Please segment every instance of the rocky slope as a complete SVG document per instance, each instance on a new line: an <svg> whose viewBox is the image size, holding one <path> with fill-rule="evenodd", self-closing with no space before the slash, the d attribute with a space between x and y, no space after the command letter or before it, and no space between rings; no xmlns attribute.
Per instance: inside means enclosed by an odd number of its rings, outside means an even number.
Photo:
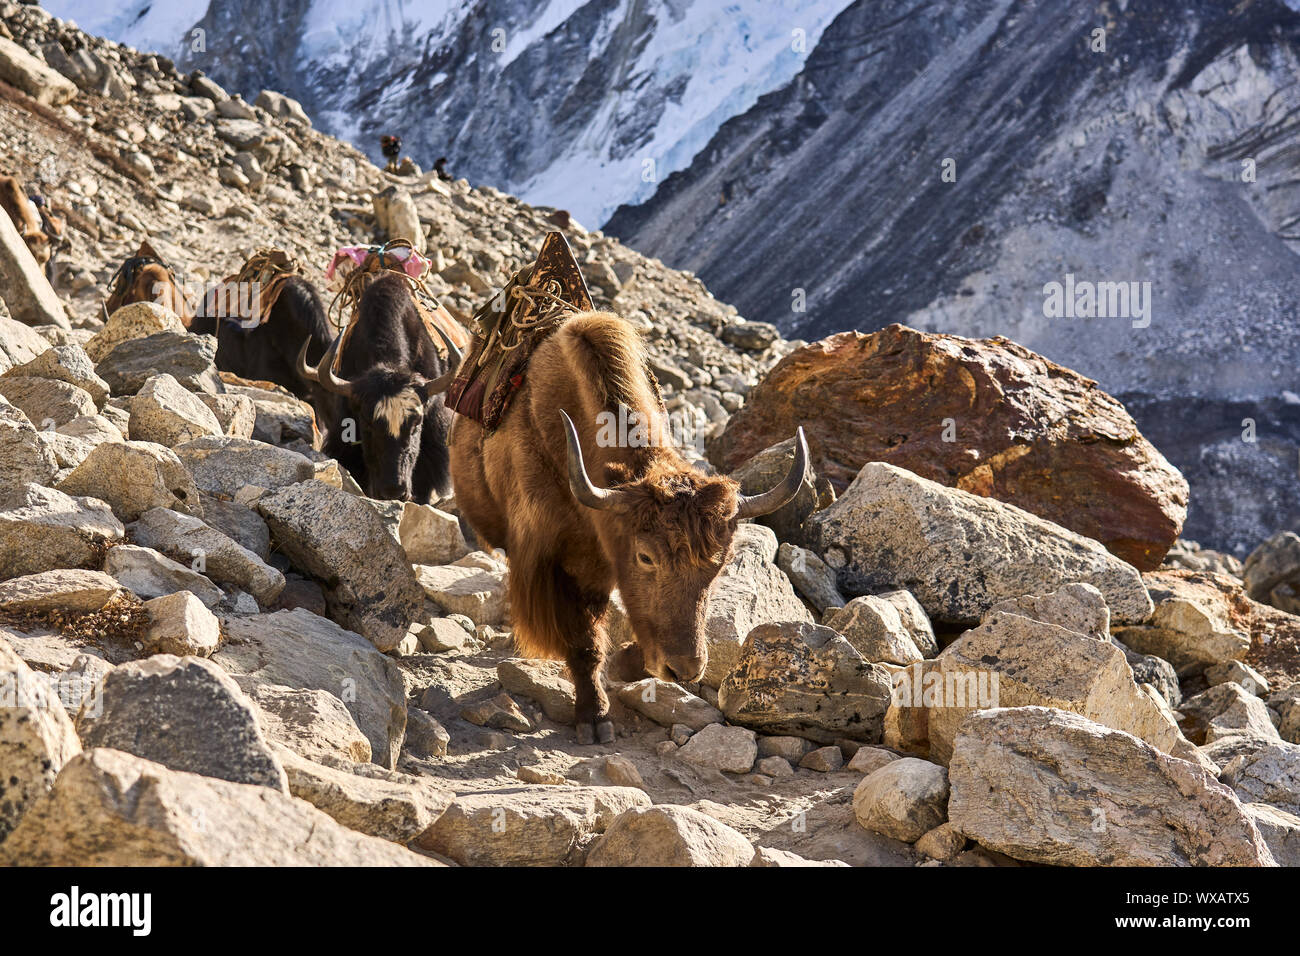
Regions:
<svg viewBox="0 0 1300 956"><path fill-rule="evenodd" d="M0 685L15 692L0 714L0 864L783 866L1096 864L1300 865L1300 560L1300 538L1282 533L1261 547L1246 566L1182 543L1162 569L1143 573L1100 542L1042 517L991 467L986 497L871 458L874 401L840 395L859 442L766 525L743 523L706 609L709 667L698 686L607 677L619 736L608 746L573 742L574 690L561 665L516 657L507 598L508 556L470 550L449 499L434 506L364 499L338 465L313 449L310 410L281 391L218 376L212 339L188 334L168 309L139 303L102 318L97 298L114 263L146 232L193 275L224 275L257 244L283 244L316 270L335 246L394 226L391 181L348 147L309 128L295 104L268 93L253 107L146 55L85 36L28 7L0 6L0 64L19 91L0 85L0 160L29 177L49 169L48 191L72 204L73 249L59 284L69 310L31 326L0 315ZM597 297L643 327L674 415L724 444L734 412L785 394L773 366L793 345L713 299L701 284L594 232L569 231ZM407 182L442 300L463 314L535 249L548 213L490 189ZM1128 426L1112 401L1077 376L1013 346L892 332L953 353L952 400L1013 416L1009 395L1061 402L1065 421ZM1082 457L1078 474L1099 474L1120 455L1134 476L1124 494L1149 499L1164 533L1179 523L1176 474L1137 436L1087 457L1096 436L1066 427L1032 434L1034 455ZM26 315L42 282L13 231L0 232L1 295L10 313ZM789 445L765 449L736 472L747 491L785 467ZM616 644L632 637L618 601L607 618ZM803 368L817 345L788 355L784 368ZM985 455L1002 435L957 443ZM1063 491L1085 505L1082 478Z"/></svg>

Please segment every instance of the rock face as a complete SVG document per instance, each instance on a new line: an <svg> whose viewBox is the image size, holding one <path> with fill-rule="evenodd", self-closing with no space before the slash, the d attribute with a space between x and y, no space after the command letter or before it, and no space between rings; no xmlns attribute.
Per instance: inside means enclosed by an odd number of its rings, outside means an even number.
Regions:
<svg viewBox="0 0 1300 956"><path fill-rule="evenodd" d="M1199 766L1166 756L1136 738L1068 712L1038 707L989 710L971 715L960 728L949 772L951 795L947 809L954 828L986 847L1022 860L1055 865L1258 866L1274 863L1263 840L1233 793Z"/></svg>
<svg viewBox="0 0 1300 956"><path fill-rule="evenodd" d="M96 749L73 759L62 771L51 794L28 813L20 826L0 848L0 864L36 866L350 866L429 866L432 862L395 844L349 830L308 804L268 787L240 784L172 770L146 760L109 749Z"/></svg>
<svg viewBox="0 0 1300 956"><path fill-rule="evenodd" d="M706 634L708 645L708 660L702 682L709 686L717 687L739 658L747 636L756 625L780 622L813 622L813 617L796 594L790 580L775 564L778 546L775 534L763 525L747 524L738 527L733 540L734 554L715 581L709 596L706 614Z"/></svg>
<svg viewBox="0 0 1300 956"><path fill-rule="evenodd" d="M77 718L77 731L86 748L106 747L126 752L169 768L240 783L270 787L288 793L288 786L284 771L259 728L251 703L232 678L216 665L198 658L158 654L141 661L122 664L106 677L93 709L87 704Z"/></svg>
<svg viewBox="0 0 1300 956"><path fill-rule="evenodd" d="M900 588L911 591L932 619L955 624L973 624L992 604L1027 594L1043 594L1077 580L1094 585L1104 596L1115 621L1137 623L1149 617L1153 606L1137 570L1106 551L1100 544L1004 503L940 485L892 465L873 463L864 466L851 486L835 504L811 518L812 533L828 563L840 566L840 589L851 595Z"/></svg>
<svg viewBox="0 0 1300 956"><path fill-rule="evenodd" d="M847 640L829 628L803 623L761 625L749 633L739 661L719 687L719 705L729 720L766 734L793 734L828 744L843 738L879 743L891 692L891 680L887 669L863 659Z"/></svg>
<svg viewBox="0 0 1300 956"><path fill-rule="evenodd" d="M0 639L0 723L0 848L22 817L37 800L48 793L62 767L82 750L73 725L60 701L40 675L35 673Z"/></svg>
<svg viewBox="0 0 1300 956"><path fill-rule="evenodd" d="M362 637L308 611L300 609L245 617L224 618L229 641L212 658L248 686L264 683L324 691L342 700L371 746L374 762L392 769L396 763L406 723L406 690L398 667Z"/></svg>
<svg viewBox="0 0 1300 956"><path fill-rule="evenodd" d="M586 865L597 867L645 866L652 867L748 867L754 859L755 849L744 836L705 814L691 808L672 805L630 808L616 817L588 854Z"/></svg>
<svg viewBox="0 0 1300 956"><path fill-rule="evenodd" d="M317 481L307 481L261 497L257 509L269 525L275 542L297 567L313 575L323 584L330 615L344 626L365 636L382 652L395 648L423 613L424 595L400 546L387 531L377 513L362 499Z"/></svg>
<svg viewBox="0 0 1300 956"><path fill-rule="evenodd" d="M1141 434L1124 407L1093 382L1006 339L969 339L892 326L871 334L841 333L788 354L750 395L709 450L712 461L728 470L804 425L819 470L842 492L867 462L886 462L944 485L1006 502L1079 534L1102 542L1112 553L1142 570L1155 570L1178 535L1187 512L1188 483Z"/></svg>

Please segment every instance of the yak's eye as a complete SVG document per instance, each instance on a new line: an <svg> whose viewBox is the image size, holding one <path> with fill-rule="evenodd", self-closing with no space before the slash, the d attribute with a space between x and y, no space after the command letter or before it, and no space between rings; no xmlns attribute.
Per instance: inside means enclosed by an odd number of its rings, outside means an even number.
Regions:
<svg viewBox="0 0 1300 956"><path fill-rule="evenodd" d="M637 562L644 567L654 567L654 560L652 556L646 552L642 551L637 554Z"/></svg>

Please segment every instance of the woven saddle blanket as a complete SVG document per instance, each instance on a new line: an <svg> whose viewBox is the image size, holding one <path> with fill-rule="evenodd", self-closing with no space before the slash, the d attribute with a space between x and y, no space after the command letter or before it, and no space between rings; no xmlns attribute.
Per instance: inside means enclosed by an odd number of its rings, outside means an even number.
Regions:
<svg viewBox="0 0 1300 956"><path fill-rule="evenodd" d="M480 423L488 432L494 431L522 383L529 360L536 347L559 327L569 315L594 308L579 266L561 232L547 232L535 263L517 272L503 290L478 309L471 323L475 334L472 347L447 393L446 402L453 410Z"/></svg>

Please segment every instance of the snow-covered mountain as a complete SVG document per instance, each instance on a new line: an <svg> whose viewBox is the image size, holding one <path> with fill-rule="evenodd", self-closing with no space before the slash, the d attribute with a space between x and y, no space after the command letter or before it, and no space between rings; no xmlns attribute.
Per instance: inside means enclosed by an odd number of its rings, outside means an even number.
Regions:
<svg viewBox="0 0 1300 956"><path fill-rule="evenodd" d="M825 27L850 0L533 0L199 0L46 0L47 9L91 32L173 58L182 69L198 68L228 88L250 97L269 86L301 99L319 126L378 157L378 137L391 132L402 136L406 150L426 169L438 155L447 155L453 172L513 193L531 202L566 208L581 222L599 226L619 204L644 202L668 174L686 167L723 124L796 76Z"/></svg>

